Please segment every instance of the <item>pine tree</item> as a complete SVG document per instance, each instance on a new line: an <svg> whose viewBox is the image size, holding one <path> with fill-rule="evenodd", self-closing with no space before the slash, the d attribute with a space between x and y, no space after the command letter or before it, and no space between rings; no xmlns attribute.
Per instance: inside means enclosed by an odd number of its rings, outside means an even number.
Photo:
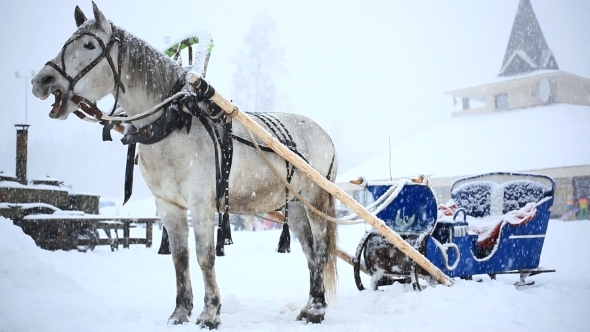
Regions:
<svg viewBox="0 0 590 332"><path fill-rule="evenodd" d="M287 74L285 65L286 61L284 49L276 44L276 23L268 16L263 14L258 16L252 27L245 36L243 40L244 45L236 60L237 66L234 76L234 102L246 111L267 112L276 111L280 108L282 97L277 86L277 79Z"/></svg>

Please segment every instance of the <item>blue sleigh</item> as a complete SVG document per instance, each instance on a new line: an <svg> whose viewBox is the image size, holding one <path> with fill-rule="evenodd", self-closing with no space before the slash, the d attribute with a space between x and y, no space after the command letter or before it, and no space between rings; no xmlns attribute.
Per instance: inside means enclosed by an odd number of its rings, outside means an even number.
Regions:
<svg viewBox="0 0 590 332"><path fill-rule="evenodd" d="M412 182L370 183L365 187L376 199L377 216L448 276L471 280L474 275L487 274L494 279L497 274L521 274L517 286L530 285L535 282L527 282L525 278L539 273L556 271L539 268L539 262L553 202L555 183L549 176L523 173L491 173L459 179L451 187L451 201L438 207L432 190L427 185ZM421 289L417 278L422 278L433 284L437 283L430 276L376 231L368 231L358 245L353 265L356 284L360 290L364 289L360 276L361 269L372 276L372 289L397 282L412 283L414 288Z"/></svg>

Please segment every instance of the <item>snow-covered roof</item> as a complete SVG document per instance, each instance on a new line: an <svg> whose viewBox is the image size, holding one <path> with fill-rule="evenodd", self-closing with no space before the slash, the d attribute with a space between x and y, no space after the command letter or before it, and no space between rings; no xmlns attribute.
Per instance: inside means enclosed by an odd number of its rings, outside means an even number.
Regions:
<svg viewBox="0 0 590 332"><path fill-rule="evenodd" d="M40 190L63 191L69 191L69 188L65 187L61 187L53 185L43 184L34 184L24 185L18 182L12 181L0 181L0 188L10 188L31 189Z"/></svg>
<svg viewBox="0 0 590 332"><path fill-rule="evenodd" d="M15 181L0 181L0 188L27 188L27 186Z"/></svg>
<svg viewBox="0 0 590 332"><path fill-rule="evenodd" d="M582 148L590 139L590 107L564 104L554 104L548 106L506 111L498 111L480 115L453 118L423 130L417 131L415 135L397 144L392 144L391 153L391 177L395 178L408 177L423 174L432 178L460 176L500 171L525 171L538 169L585 165L590 165L590 154ZM382 180L390 178L389 162L389 152L385 143L383 153L337 176L337 182L347 182L362 176L370 180Z"/></svg>
<svg viewBox="0 0 590 332"><path fill-rule="evenodd" d="M62 211L62 210L52 205L45 203L38 202L36 203L13 203L3 202L1 203L0 204L0 209L20 208L23 209L43 208L47 208L56 211Z"/></svg>
<svg viewBox="0 0 590 332"><path fill-rule="evenodd" d="M483 93L482 87L487 87L512 81L522 80L527 78L557 76L558 77L573 77L579 80L583 80L590 81L590 79L564 71L559 70L542 69L518 75L508 76L498 76L490 79L485 83L479 83L461 87L446 91L444 92L457 97L470 96L474 95L473 91L479 90Z"/></svg>

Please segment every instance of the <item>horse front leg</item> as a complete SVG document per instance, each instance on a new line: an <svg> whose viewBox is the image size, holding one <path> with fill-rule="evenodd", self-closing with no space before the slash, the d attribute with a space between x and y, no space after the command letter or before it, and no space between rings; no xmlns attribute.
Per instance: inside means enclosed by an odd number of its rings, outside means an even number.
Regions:
<svg viewBox="0 0 590 332"><path fill-rule="evenodd" d="M201 206L195 206L191 211L195 236L197 260L201 269L204 283L204 307L196 322L202 328L216 329L221 324L220 313L221 304L220 301L220 292L216 281L215 268L215 243L214 234L216 225L214 215L214 210L205 208Z"/></svg>
<svg viewBox="0 0 590 332"><path fill-rule="evenodd" d="M176 205L162 199L156 198L156 204L158 211L163 223L167 230L169 239L170 247L176 275L176 286L177 292L175 309L167 322L173 324L181 324L189 321L193 306L193 299L192 288L190 278L188 240L188 226L186 210L181 208Z"/></svg>

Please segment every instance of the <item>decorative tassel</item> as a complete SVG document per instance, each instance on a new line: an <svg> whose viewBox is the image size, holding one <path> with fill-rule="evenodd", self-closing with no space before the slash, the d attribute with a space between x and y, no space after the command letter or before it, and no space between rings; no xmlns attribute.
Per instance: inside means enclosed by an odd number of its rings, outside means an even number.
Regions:
<svg viewBox="0 0 590 332"><path fill-rule="evenodd" d="M163 227L163 229L161 245L158 251L158 254L163 255L169 255L171 254L168 233L165 227Z"/></svg>
<svg viewBox="0 0 590 332"><path fill-rule="evenodd" d="M276 250L277 252L282 253L290 253L290 238L291 240L288 222L283 224L283 229L281 234L278 246Z"/></svg>
<svg viewBox="0 0 590 332"><path fill-rule="evenodd" d="M223 217L221 226L223 234L224 242L225 245L229 245L233 244L233 241L231 235L231 228L229 220L229 215L226 211L223 215Z"/></svg>
<svg viewBox="0 0 590 332"><path fill-rule="evenodd" d="M217 236L216 252L216 256L225 256L224 249L224 239L223 232L221 227L218 227Z"/></svg>

